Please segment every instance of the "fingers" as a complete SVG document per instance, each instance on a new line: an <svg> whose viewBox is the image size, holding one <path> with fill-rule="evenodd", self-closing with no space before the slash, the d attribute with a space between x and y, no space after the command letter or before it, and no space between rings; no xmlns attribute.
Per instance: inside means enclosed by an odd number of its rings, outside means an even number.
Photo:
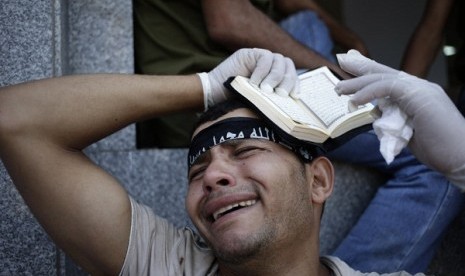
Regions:
<svg viewBox="0 0 465 276"><path fill-rule="evenodd" d="M417 94L424 94L431 90L430 84L428 82L409 77L407 78L390 74L379 74L383 76L372 75L360 77L353 80L362 80L358 83L350 82L347 91L345 87L346 82L340 85L342 92L349 92L350 88L354 93L351 99L352 102L357 105L368 103L376 99L388 98L397 103L403 108L407 108L406 104L410 101L416 102L417 101L422 101L423 98Z"/></svg>
<svg viewBox="0 0 465 276"><path fill-rule="evenodd" d="M392 92L391 87L392 81L388 80L380 81L372 83L362 88L356 93L352 96L351 100L354 104L359 105L371 102L376 99L385 98L390 97Z"/></svg>
<svg viewBox="0 0 465 276"><path fill-rule="evenodd" d="M340 67L345 71L353 75L358 76L375 73L398 73L398 71L385 65L376 62L370 59L365 57L355 50L350 50L345 54L338 54L337 57Z"/></svg>
<svg viewBox="0 0 465 276"><path fill-rule="evenodd" d="M406 97L410 97L414 94L422 93L423 94L433 90L442 90L439 86L401 71L396 71L396 74L388 73L380 73L370 74L348 80L340 81L336 86L335 90L340 94L354 94L351 99L354 104L363 104L377 99L390 97L394 101L398 102Z"/></svg>
<svg viewBox="0 0 465 276"><path fill-rule="evenodd" d="M336 92L340 94L352 94L367 86L372 83L384 80L392 79L397 77L397 75L391 74L369 74L371 75L367 75L347 80L343 80L338 83L335 88Z"/></svg>
<svg viewBox="0 0 465 276"><path fill-rule="evenodd" d="M376 76L371 75L369 76L363 77L363 82L349 83L349 88L354 90L346 90L345 84L341 84L341 91L346 92L355 93L351 98L351 100L354 104L359 105L371 102L376 99L389 98L396 102L398 101L401 96L409 93L410 89L409 90L410 83L405 80L394 78L379 79L373 80ZM357 78L357 80L361 79L361 78Z"/></svg>
<svg viewBox="0 0 465 276"><path fill-rule="evenodd" d="M286 64L286 68L285 72L282 77L283 77L282 81L280 83L275 89L276 93L282 96L286 96L290 95L295 98L298 98L300 95L300 87L297 73L293 62L290 58L286 58L285 60Z"/></svg>
<svg viewBox="0 0 465 276"><path fill-rule="evenodd" d="M268 75L266 76L260 84L260 87L264 93L273 93L275 88L282 82L286 71L286 61L284 57L280 54L273 54L273 63Z"/></svg>
<svg viewBox="0 0 465 276"><path fill-rule="evenodd" d="M248 55L245 62L247 67L250 67L249 70L252 73L250 77L250 81L254 84L258 86L266 77L270 72L270 71L273 66L274 58L274 54L270 51L263 49L254 48L247 51Z"/></svg>
<svg viewBox="0 0 465 276"><path fill-rule="evenodd" d="M261 90L265 93L276 93L282 96L288 96L289 94L298 95L299 91L299 88L297 80L297 75L294 64L291 59L284 57L280 54L275 53L259 51L258 56L257 65L250 78L252 83L260 86Z"/></svg>
<svg viewBox="0 0 465 276"><path fill-rule="evenodd" d="M268 50L255 48L256 49L240 49L212 70L206 76L199 74L201 79L203 88L206 108L211 105L224 100L228 97L229 93L223 85L226 80L232 76L239 76L250 77L250 82L260 87L266 92L273 93L275 92L285 96L298 94L298 86L296 85L297 75L293 62L288 58L283 57L281 54L275 54Z"/></svg>
<svg viewBox="0 0 465 276"><path fill-rule="evenodd" d="M269 85L269 87L274 87L274 92L276 93L281 96L286 97L290 94L298 94L297 74L295 68L294 64L291 59L282 57L281 55L275 57L277 58L274 60L279 63L278 70L272 70L268 76L264 80L261 87L265 85ZM272 90L267 92L273 92Z"/></svg>

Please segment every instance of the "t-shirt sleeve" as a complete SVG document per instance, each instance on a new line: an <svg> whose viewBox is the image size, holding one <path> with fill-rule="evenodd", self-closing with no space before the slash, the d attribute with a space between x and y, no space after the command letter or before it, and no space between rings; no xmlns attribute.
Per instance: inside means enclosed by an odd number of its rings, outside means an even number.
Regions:
<svg viewBox="0 0 465 276"><path fill-rule="evenodd" d="M142 204L138 203L130 197L132 209L131 227L129 243L124 263L120 275L208 275L217 269L215 259L208 248L203 247L197 244L198 236L189 229L178 229L171 223L165 219L155 215L152 209Z"/></svg>
<svg viewBox="0 0 465 276"><path fill-rule="evenodd" d="M332 256L322 256L320 259L321 263L322 263L330 269L333 275L338 276L426 276L422 273L418 273L413 275L405 271L394 272L392 273L380 274L376 272L362 272L353 269L347 264L339 258Z"/></svg>

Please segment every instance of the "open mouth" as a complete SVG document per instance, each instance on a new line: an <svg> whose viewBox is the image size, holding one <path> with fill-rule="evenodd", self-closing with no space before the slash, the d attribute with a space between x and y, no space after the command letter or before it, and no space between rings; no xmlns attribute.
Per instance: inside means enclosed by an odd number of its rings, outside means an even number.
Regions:
<svg viewBox="0 0 465 276"><path fill-rule="evenodd" d="M245 201L244 201L232 204L221 208L212 214L211 218L212 222L214 222L221 217L227 214L243 208L248 207L253 205L258 201L254 200L247 200Z"/></svg>

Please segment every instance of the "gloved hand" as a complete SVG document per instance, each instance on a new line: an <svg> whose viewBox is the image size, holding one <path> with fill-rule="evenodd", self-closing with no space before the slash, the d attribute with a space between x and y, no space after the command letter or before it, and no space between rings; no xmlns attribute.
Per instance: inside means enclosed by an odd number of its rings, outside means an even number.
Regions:
<svg viewBox="0 0 465 276"><path fill-rule="evenodd" d="M266 92L275 92L282 95L298 95L298 89L297 74L292 60L284 57L280 54L273 53L267 50L255 48L256 49L241 49L237 51L208 73L199 73L203 88L204 94L204 103L205 109L228 98L231 92L226 89L223 84L230 76L239 76L249 77L253 84L257 85Z"/></svg>
<svg viewBox="0 0 465 276"><path fill-rule="evenodd" d="M359 77L353 79L342 81L337 85L336 90L342 94L350 94L355 93L352 98L353 104L363 104L376 99L387 98L397 105L407 115L414 130L414 134L408 145L417 158L421 161L445 175L452 182L465 189L465 120L448 96L439 85L427 81L378 63L363 56L354 49L345 54L341 54L338 58L341 68L347 72Z"/></svg>

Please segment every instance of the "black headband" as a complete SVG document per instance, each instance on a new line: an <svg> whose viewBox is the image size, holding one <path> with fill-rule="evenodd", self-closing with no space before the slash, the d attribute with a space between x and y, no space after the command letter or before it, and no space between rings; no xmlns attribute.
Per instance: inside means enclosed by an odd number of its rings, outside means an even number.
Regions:
<svg viewBox="0 0 465 276"><path fill-rule="evenodd" d="M299 140L285 133L273 128L263 120L247 117L235 117L220 121L202 130L192 139L188 155L188 169L190 169L197 159L200 156L213 147L229 140L242 139L263 139L277 143L289 149L295 153L306 162L308 162L318 155L318 151L317 146Z"/></svg>

